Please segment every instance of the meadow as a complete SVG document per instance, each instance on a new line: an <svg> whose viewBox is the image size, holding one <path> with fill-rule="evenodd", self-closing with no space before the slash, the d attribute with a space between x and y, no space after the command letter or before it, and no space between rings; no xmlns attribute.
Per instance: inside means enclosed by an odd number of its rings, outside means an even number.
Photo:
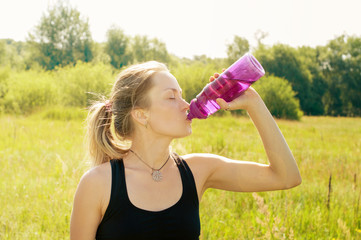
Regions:
<svg viewBox="0 0 361 240"><path fill-rule="evenodd" d="M327 117L304 117L299 121L275 119L287 142L298 164L304 182L297 187L289 190L254 193L231 192L214 189L207 189L200 204L201 228L201 239L361 239L361 180L361 118ZM77 109L64 109L56 111L45 110L26 116L4 115L0 117L0 239L68 239L70 218L74 194L80 178L90 165L85 157L84 140L84 118L87 112ZM180 155L192 152L207 152L221 155L234 159L268 163L267 157L257 130L248 116L232 116L228 113L223 116L212 116L206 120L193 120L193 134L186 138L173 140L172 149Z"/></svg>

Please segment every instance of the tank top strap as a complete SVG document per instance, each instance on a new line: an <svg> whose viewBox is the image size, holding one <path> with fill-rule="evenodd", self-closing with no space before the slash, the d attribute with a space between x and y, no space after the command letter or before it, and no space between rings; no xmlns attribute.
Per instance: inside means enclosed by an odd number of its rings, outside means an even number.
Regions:
<svg viewBox="0 0 361 240"><path fill-rule="evenodd" d="M198 206L199 204L197 191L194 176L186 161L175 152L173 152L173 155L175 159L181 174L182 182L184 185L185 192L187 199L194 199L194 203Z"/></svg>

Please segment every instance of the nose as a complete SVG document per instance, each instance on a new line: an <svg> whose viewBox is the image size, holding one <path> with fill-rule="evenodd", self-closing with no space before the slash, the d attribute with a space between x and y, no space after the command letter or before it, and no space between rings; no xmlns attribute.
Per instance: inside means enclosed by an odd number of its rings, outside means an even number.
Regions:
<svg viewBox="0 0 361 240"><path fill-rule="evenodd" d="M188 110L190 106L190 105L184 98L183 101L185 103L184 108L186 108Z"/></svg>

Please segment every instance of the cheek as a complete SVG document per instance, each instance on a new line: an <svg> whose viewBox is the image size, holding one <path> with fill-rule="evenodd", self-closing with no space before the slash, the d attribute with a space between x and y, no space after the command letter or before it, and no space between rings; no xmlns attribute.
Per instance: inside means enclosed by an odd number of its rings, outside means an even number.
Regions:
<svg viewBox="0 0 361 240"><path fill-rule="evenodd" d="M169 124L172 122L174 122L175 117L174 108L157 108L157 110L153 112L152 119L156 124Z"/></svg>
<svg viewBox="0 0 361 240"><path fill-rule="evenodd" d="M153 108L151 112L151 122L154 130L164 131L171 130L180 125L179 112L177 115L177 108L176 104L163 104L162 105L158 105L158 106Z"/></svg>

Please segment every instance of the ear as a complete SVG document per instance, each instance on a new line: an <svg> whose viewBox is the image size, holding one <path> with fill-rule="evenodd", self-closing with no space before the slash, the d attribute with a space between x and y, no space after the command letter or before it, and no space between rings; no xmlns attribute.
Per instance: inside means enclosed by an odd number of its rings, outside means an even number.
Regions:
<svg viewBox="0 0 361 240"><path fill-rule="evenodd" d="M134 120L138 122L138 123L142 125L146 125L149 118L149 112L146 110L140 108L136 108L131 111L131 114Z"/></svg>

